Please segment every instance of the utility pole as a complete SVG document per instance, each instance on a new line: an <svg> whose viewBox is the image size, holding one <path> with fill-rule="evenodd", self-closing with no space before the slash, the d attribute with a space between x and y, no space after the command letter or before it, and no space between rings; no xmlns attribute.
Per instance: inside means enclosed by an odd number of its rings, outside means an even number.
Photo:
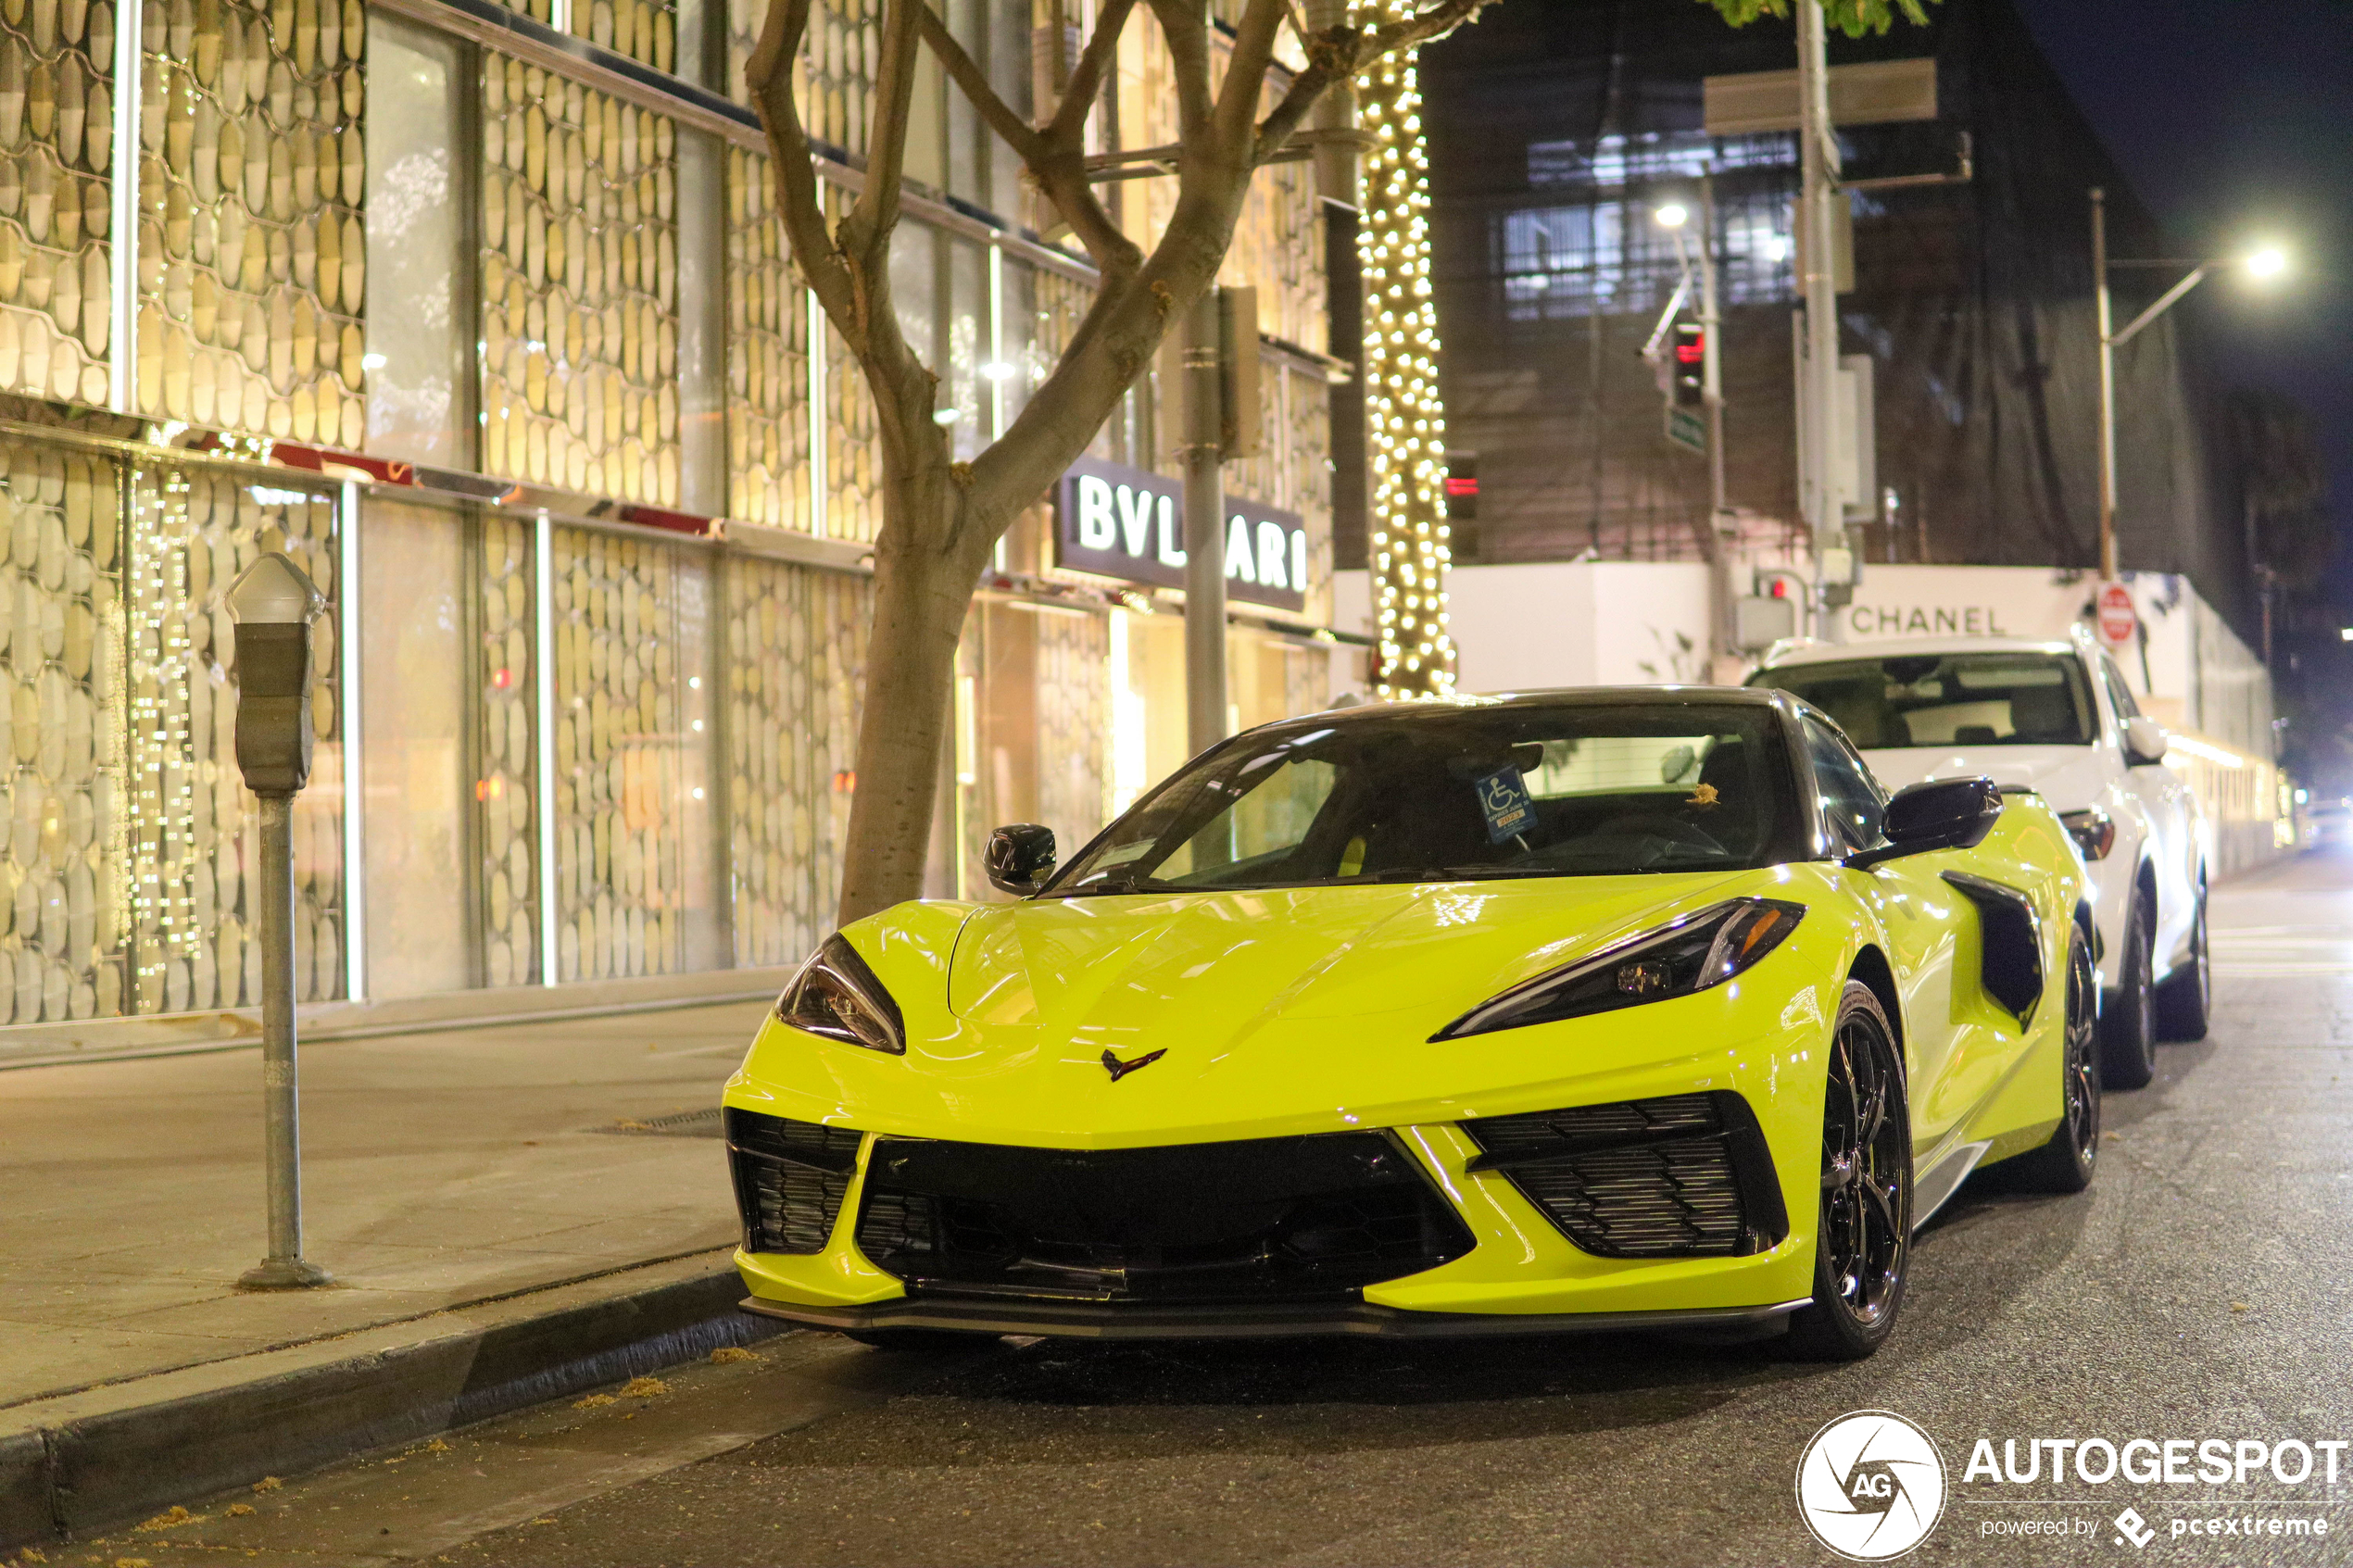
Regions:
<svg viewBox="0 0 2353 1568"><path fill-rule="evenodd" d="M2096 327L2099 343L2099 397L2100 418L2098 543L2101 581L2109 583L2118 579L2119 566L2115 534L2116 468L2114 366L2111 307L2106 240L2104 190L2095 186L2090 193L2093 266L2095 279Z"/></svg>
<svg viewBox="0 0 2353 1568"><path fill-rule="evenodd" d="M1732 539L1728 508L1721 373L1718 270L1714 252L1716 231L1711 171L1703 174L1700 185L1699 265L1703 342L1703 395L1707 421L1709 480L1709 511L1707 530L1713 654L1720 658L1734 655L1730 580Z"/></svg>
<svg viewBox="0 0 2353 1568"><path fill-rule="evenodd" d="M1802 442L1801 498L1813 538L1817 633L1825 640L1838 640L1831 599L1833 584L1827 569L1833 549L1844 559L1843 506L1835 481L1836 401L1839 353L1832 200L1838 199L1839 157L1829 113L1825 19L1820 0L1800 0L1797 7L1802 184L1801 211L1806 353L1801 372L1801 429L1812 436Z"/></svg>
<svg viewBox="0 0 2353 1568"><path fill-rule="evenodd" d="M1205 291L1186 320L1182 352L1183 517L1187 554L1185 624L1189 751L1196 757L1226 737L1227 725L1224 495L1221 482L1225 415L1221 343L1223 335L1219 290L1214 285Z"/></svg>

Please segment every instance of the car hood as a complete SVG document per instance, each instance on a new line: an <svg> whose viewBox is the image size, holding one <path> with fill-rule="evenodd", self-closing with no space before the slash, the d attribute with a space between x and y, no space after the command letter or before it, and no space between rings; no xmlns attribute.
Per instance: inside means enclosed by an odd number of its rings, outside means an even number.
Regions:
<svg viewBox="0 0 2353 1568"><path fill-rule="evenodd" d="M1980 775L1989 776L1998 784L2017 784L2032 788L2062 812L2091 805L2105 784L2098 746L1982 746L1936 747L1873 748L1861 752L1875 776L1891 791L1924 781Z"/></svg>
<svg viewBox="0 0 2353 1568"><path fill-rule="evenodd" d="M770 1103L777 1112L925 1135L965 1136L984 1125L1006 1140L1076 1147L1114 1145L1149 1130L1161 1137L1241 1135L1234 1129L1381 1110L1582 1072L1550 1051L1504 1036L1478 1050L1431 1047L1432 1034L1498 991L1688 910L1742 892L1789 894L1792 868L1745 872L1043 899L992 906L905 905L845 930L902 1010L908 1049L895 1057L825 1043L770 1022L731 1092L731 1103ZM1143 1076L1114 1092L1101 1059L1107 1050L1124 1063L1164 1051ZM1725 1045L1673 1037L1659 1037L1659 1059Z"/></svg>
<svg viewBox="0 0 2353 1568"><path fill-rule="evenodd" d="M1348 1018L1421 1039L1496 991L1680 910L1727 879L1720 873L1286 889L1228 893L1034 900L981 909L962 933L950 973L948 1004L956 1016L985 1028L1032 1027L1101 1049L1150 1048L1177 1039L1214 1055L1242 1047L1282 1020Z"/></svg>

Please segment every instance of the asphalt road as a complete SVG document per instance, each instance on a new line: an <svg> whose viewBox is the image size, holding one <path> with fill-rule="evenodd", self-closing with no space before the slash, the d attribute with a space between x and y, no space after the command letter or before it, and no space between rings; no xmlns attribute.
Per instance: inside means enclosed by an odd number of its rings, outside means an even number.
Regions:
<svg viewBox="0 0 2353 1568"><path fill-rule="evenodd" d="M2063 1200L2007 1195L1973 1182L1920 1240L1905 1318L1892 1344L1869 1362L1836 1368L1786 1364L1760 1348L1695 1348L1633 1339L1541 1340L1452 1347L1353 1343L1118 1348L1042 1341L990 1347L948 1361L880 1352L822 1335L788 1336L753 1361L667 1374L659 1391L547 1407L264 1492L195 1503L195 1522L51 1550L50 1562L588 1564L1762 1563L1836 1562L1807 1535L1793 1492L1801 1450L1826 1422L1862 1409L1897 1411L1934 1438L1947 1481L1942 1515L1910 1561L1935 1562L2353 1562L2353 1448L2337 1449L2339 1483L2284 1484L2261 1459L2220 1485L2198 1479L2198 1442L2317 1445L2353 1439L2353 861L2306 859L2217 893L2218 1020L2207 1042L2165 1047L2156 1085L2107 1098L2102 1169L2092 1193ZM2183 1440L2179 1481L1991 1480L1969 1461L1981 1437L2024 1466L2034 1438Z"/></svg>

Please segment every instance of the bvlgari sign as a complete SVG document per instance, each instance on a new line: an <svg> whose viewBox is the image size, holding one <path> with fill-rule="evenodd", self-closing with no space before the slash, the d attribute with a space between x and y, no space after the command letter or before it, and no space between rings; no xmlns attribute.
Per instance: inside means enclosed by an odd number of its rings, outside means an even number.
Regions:
<svg viewBox="0 0 2353 1568"><path fill-rule="evenodd" d="M1179 483L1156 474L1083 458L1065 472L1056 493L1057 563L1063 567L1150 585L1183 588L1186 564ZM1225 548L1228 597L1234 600L1293 609L1304 609L1308 556L1304 521L1293 514L1228 496Z"/></svg>

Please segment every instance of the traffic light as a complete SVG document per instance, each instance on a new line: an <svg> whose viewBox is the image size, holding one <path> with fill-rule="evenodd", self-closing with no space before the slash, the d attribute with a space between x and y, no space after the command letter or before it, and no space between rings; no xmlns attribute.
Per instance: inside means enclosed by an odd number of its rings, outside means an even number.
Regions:
<svg viewBox="0 0 2353 1568"><path fill-rule="evenodd" d="M1699 322L1681 319L1675 323L1669 341L1668 397L1674 407L1696 408L1704 405L1705 345L1704 328Z"/></svg>

